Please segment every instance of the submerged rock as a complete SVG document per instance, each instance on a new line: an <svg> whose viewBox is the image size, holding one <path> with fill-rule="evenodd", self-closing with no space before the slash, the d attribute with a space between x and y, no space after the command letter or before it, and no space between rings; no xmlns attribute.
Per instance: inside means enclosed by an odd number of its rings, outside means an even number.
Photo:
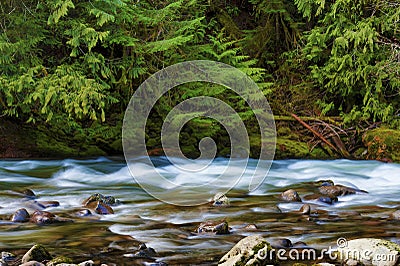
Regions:
<svg viewBox="0 0 400 266"><path fill-rule="evenodd" d="M51 260L52 258L52 256L50 254L42 245L36 244L23 256L21 261L22 263L26 263L32 261L37 261L41 262L47 260Z"/></svg>
<svg viewBox="0 0 400 266"><path fill-rule="evenodd" d="M24 222L28 222L30 218L30 216L26 209L24 208L20 208L22 209L18 209L11 217L10 220L13 222L23 223Z"/></svg>
<svg viewBox="0 0 400 266"><path fill-rule="evenodd" d="M72 220L58 217L54 214L50 212L44 211L36 211L31 215L30 222L35 223L41 225L46 224L50 224L66 222L72 222Z"/></svg>
<svg viewBox="0 0 400 266"><path fill-rule="evenodd" d="M392 266L397 265L400 261L400 246L397 244L386 240L371 238L362 238L348 241L343 245L337 249L338 261L346 261L349 259L355 260L359 262L363 265L384 266Z"/></svg>
<svg viewBox="0 0 400 266"><path fill-rule="evenodd" d="M204 233L211 233L219 235L220 234L229 234L229 228L228 223L224 220L220 221L207 221L203 223L202 222L198 228L197 228L196 232L201 234Z"/></svg>
<svg viewBox="0 0 400 266"><path fill-rule="evenodd" d="M300 202L302 201L300 197L296 191L292 189L290 189L281 193L281 199L285 201L292 202Z"/></svg>
<svg viewBox="0 0 400 266"><path fill-rule="evenodd" d="M230 206L230 201L228 197L223 193L220 192L216 194L213 199L213 206L224 207Z"/></svg>
<svg viewBox="0 0 400 266"><path fill-rule="evenodd" d="M258 235L252 235L245 238L241 240L227 253L221 258L218 265L221 266L244 265L260 265L275 264L275 253L270 251L272 250L271 246L262 236Z"/></svg>

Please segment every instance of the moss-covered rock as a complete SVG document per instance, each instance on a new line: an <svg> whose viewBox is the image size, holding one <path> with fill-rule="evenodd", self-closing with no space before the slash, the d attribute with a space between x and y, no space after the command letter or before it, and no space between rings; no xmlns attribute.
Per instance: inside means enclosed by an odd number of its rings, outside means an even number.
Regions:
<svg viewBox="0 0 400 266"><path fill-rule="evenodd" d="M236 266L247 265L251 266L260 265L276 264L275 252L271 252L272 248L270 244L260 235L253 235L245 238L241 240L226 254L221 258L218 265L221 266L230 266L234 265Z"/></svg>
<svg viewBox="0 0 400 266"><path fill-rule="evenodd" d="M400 131L384 128L379 128L367 131L362 138L364 144L367 148L367 159L372 159L384 161L391 161L400 162Z"/></svg>
<svg viewBox="0 0 400 266"><path fill-rule="evenodd" d="M58 256L56 257L47 263L46 262L46 266L55 266L62 263L71 264L73 263L72 259L71 259L67 257L62 256Z"/></svg>
<svg viewBox="0 0 400 266"><path fill-rule="evenodd" d="M392 266L397 265L400 261L400 246L393 242L381 239L369 238L361 238L348 241L343 245L338 248L336 253L337 255L338 261L345 261L349 259L355 260L359 262L363 265L384 266Z"/></svg>
<svg viewBox="0 0 400 266"><path fill-rule="evenodd" d="M36 261L41 262L46 260L50 260L53 258L52 257L45 247L39 244L36 244L23 256L21 262L24 263L31 261Z"/></svg>

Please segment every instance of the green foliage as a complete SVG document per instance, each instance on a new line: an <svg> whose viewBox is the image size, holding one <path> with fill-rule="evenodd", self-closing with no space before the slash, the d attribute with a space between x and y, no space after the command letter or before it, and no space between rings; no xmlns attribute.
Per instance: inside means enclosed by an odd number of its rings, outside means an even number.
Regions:
<svg viewBox="0 0 400 266"><path fill-rule="evenodd" d="M353 122L359 120L367 120L389 122L396 122L395 116L400 108L399 99L400 78L399 74L400 66L398 59L399 53L399 46L396 40L400 37L399 31L394 21L398 21L400 13L399 8L393 8L391 2L381 1L358 1L354 2L342 0L333 2L301 0L297 0L296 4L305 17L319 16L318 25L304 36L304 44L300 56L305 64L310 70L310 81L314 83L314 88L320 91L323 97L320 103L324 113L341 113L347 122Z"/></svg>

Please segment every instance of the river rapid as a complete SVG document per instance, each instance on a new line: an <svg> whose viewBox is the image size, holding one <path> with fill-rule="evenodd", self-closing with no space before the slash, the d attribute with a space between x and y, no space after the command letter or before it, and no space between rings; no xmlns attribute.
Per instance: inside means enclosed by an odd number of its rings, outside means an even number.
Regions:
<svg viewBox="0 0 400 266"><path fill-rule="evenodd" d="M99 264L118 265L140 265L163 261L169 265L213 265L243 237L259 233L272 243L278 243L283 238L290 239L292 243L301 241L316 249L334 247L338 238L377 237L400 243L399 222L389 218L400 205L400 165L369 161L333 160L329 161L307 160L278 160L273 162L267 178L255 191L249 192L246 178L250 178L257 164L257 160L250 160L241 180L227 195L230 199L230 207L215 207L210 204L182 207L167 204L150 196L135 182L122 158L99 158L82 160L0 160L0 251L10 251L18 255L24 254L33 244L42 243L53 255L67 255L77 262L90 259ZM26 208L30 214L39 208L35 201L58 201L60 206L46 208L45 210L74 221L60 224L40 225L32 223L10 223L10 217L18 208ZM171 178L196 188L219 173L228 164L228 159L215 159L204 176L185 176L163 157L155 157L152 162L159 170L169 174ZM330 180L337 183L369 192L339 197L336 203L328 204L314 200L305 200L303 197L311 193L315 182L322 180ZM94 193L113 196L122 203L113 207L115 214L83 216L79 215L84 200ZM229 223L231 233L226 235L194 234L201 221L224 219ZM133 258L141 242L157 251L154 260ZM291 188L296 189L304 202L283 202L278 195ZM297 212L304 203L311 203L312 215L302 215ZM36 194L37 199L27 199L17 192L30 189ZM150 166L139 162L131 167L138 173L145 172ZM169 192L167 188L153 181L151 177L147 180L155 190ZM214 185L204 197L208 200L219 190ZM255 224L257 229L245 227L250 224ZM285 262L287 266L295 262Z"/></svg>

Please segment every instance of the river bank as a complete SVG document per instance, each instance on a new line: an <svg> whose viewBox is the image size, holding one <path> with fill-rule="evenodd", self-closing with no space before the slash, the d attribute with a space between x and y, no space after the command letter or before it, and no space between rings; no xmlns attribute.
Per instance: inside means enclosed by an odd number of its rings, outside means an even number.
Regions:
<svg viewBox="0 0 400 266"><path fill-rule="evenodd" d="M275 159L337 159L342 158L368 160L378 160L386 162L400 162L400 131L386 128L382 126L359 132L353 131L349 132L337 130L334 133L330 132L326 133L327 137L324 141L291 117L276 117L277 137ZM80 158L102 156L121 156L123 153L121 141L121 124L109 127L113 134L104 134L103 130L96 134L71 130L67 131L42 124L38 126L0 118L0 158ZM251 157L257 158L260 146L259 137L250 137L250 142L252 146ZM163 155L158 143L150 144L148 148L150 155ZM196 155L196 146L193 142L191 146L182 147L190 154ZM226 147L222 147L218 155L223 157L228 153ZM305 121L312 125L312 121ZM343 154L340 149L346 150Z"/></svg>

